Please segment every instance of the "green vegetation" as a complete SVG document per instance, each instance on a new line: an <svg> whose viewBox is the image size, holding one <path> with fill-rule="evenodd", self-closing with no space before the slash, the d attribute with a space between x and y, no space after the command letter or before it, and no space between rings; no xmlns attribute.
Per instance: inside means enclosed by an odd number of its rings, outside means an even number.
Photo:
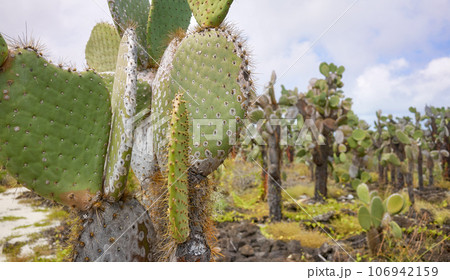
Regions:
<svg viewBox="0 0 450 280"><path fill-rule="evenodd" d="M16 221L17 220L21 219L25 219L25 217L9 216L2 216L4 217L0 217L0 222Z"/></svg>

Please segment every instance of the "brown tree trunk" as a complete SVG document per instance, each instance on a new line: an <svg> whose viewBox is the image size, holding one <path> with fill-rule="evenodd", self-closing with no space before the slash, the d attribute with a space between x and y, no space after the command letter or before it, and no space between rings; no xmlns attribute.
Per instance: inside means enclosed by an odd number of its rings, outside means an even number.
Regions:
<svg viewBox="0 0 450 280"><path fill-rule="evenodd" d="M446 163L443 166L444 170L443 174L446 181L450 181L450 156L448 157L446 157L442 160ZM450 145L447 145L447 151L449 151L450 153Z"/></svg>
<svg viewBox="0 0 450 280"><path fill-rule="evenodd" d="M282 216L281 207L281 178L280 174L281 160L280 135L280 126L273 126L273 134L269 133L268 142L268 171L269 175L268 192L269 216L272 221L281 221Z"/></svg>
<svg viewBox="0 0 450 280"><path fill-rule="evenodd" d="M418 178L418 186L419 190L423 191L424 190L423 177L423 160L422 149L419 145L418 158L417 166Z"/></svg>
<svg viewBox="0 0 450 280"><path fill-rule="evenodd" d="M330 148L327 141L324 145L318 145L313 151L313 160L315 164L315 199L322 201L327 197L327 193L328 163L328 156L330 153ZM327 139L328 141L328 136Z"/></svg>
<svg viewBox="0 0 450 280"><path fill-rule="evenodd" d="M314 164L312 163L311 162L309 166L310 172L310 181L313 182L314 180L315 173L314 172Z"/></svg>
<svg viewBox="0 0 450 280"><path fill-rule="evenodd" d="M268 181L269 175L268 177L267 163L268 159L267 158L267 152L266 147L265 145L261 145L260 147L262 162L261 178L262 182L261 184L262 186L262 193L260 199L264 201L268 200L267 199L268 191Z"/></svg>
<svg viewBox="0 0 450 280"><path fill-rule="evenodd" d="M408 193L409 198L412 205L414 205L415 199L414 200L413 185L413 177L414 163L412 159L408 159L408 172L406 175L406 181Z"/></svg>
<svg viewBox="0 0 450 280"><path fill-rule="evenodd" d="M294 151L295 151L293 146L287 146L286 151L288 160L290 164L292 164L294 160Z"/></svg>
<svg viewBox="0 0 450 280"><path fill-rule="evenodd" d="M395 165L391 164L390 180L390 184L394 186L394 185L397 180L396 181L397 167Z"/></svg>
<svg viewBox="0 0 450 280"><path fill-rule="evenodd" d="M378 183L379 185L383 185L384 182L385 184L384 178L385 180L384 173L384 168L382 164L381 163L381 152L378 156L378 176L379 178Z"/></svg>
<svg viewBox="0 0 450 280"><path fill-rule="evenodd" d="M389 184L389 176L388 178L389 174L389 171L388 166L385 166L384 169L384 182L385 184Z"/></svg>
<svg viewBox="0 0 450 280"><path fill-rule="evenodd" d="M428 186L430 186L434 185L434 176L433 172L434 166L434 162L430 154L427 159L427 167L429 174L429 179Z"/></svg>
<svg viewBox="0 0 450 280"><path fill-rule="evenodd" d="M373 228L373 226L367 233L367 240L370 251L373 256L376 256L381 250L382 245L381 240L382 234L377 228Z"/></svg>
<svg viewBox="0 0 450 280"><path fill-rule="evenodd" d="M405 180L401 167L397 167L397 173L396 175L397 179L394 185L394 190L399 191L403 188L405 184ZM406 157L404 149L404 145L400 143L393 145L395 154L396 154L402 164L404 162Z"/></svg>

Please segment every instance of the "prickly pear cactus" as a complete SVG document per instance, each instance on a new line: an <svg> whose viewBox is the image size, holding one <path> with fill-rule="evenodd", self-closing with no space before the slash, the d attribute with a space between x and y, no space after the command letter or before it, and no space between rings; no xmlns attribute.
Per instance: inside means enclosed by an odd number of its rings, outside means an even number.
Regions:
<svg viewBox="0 0 450 280"><path fill-rule="evenodd" d="M154 255L155 233L149 216L145 208L135 199L126 199L125 201L121 201L114 203L105 202L95 210L95 209L85 213L81 213L81 225L83 230L79 237L75 242L73 260L78 262L97 261L105 262L122 261L154 261Z"/></svg>
<svg viewBox="0 0 450 280"><path fill-rule="evenodd" d="M187 111L185 102L182 93L176 95L173 104L173 110L169 127L170 140L168 146L168 175L169 201L169 220L172 237L179 243L185 242L189 235L188 198L188 163L190 130Z"/></svg>
<svg viewBox="0 0 450 280"><path fill-rule="evenodd" d="M233 1L234 0L211 0L207 1L201 0L188 0L189 6L190 6L194 16L200 26L205 27L218 27L224 20Z"/></svg>
<svg viewBox="0 0 450 280"><path fill-rule="evenodd" d="M111 24L105 23L100 23L95 25L92 31L89 39L86 46L85 51L85 55L87 63L90 68L94 69L99 72L113 72L116 68L117 58L120 40L120 38L115 28Z"/></svg>
<svg viewBox="0 0 450 280"><path fill-rule="evenodd" d="M11 50L7 59L0 69L0 84L2 95L0 101L0 159L9 173L15 176L19 183L43 196L79 209L87 209L99 198L102 188L102 178L111 120L110 103L109 95L100 77L92 72L78 73L61 69L42 58L37 50L29 47Z"/></svg>
<svg viewBox="0 0 450 280"><path fill-rule="evenodd" d="M402 211L405 206L404 198L400 195L395 193L390 196L383 202L376 191L369 192L368 186L364 183L357 186L357 193L359 198L364 204L358 211L358 220L361 226L367 233L367 239L369 248L374 256L382 249L383 231L386 230L396 238L401 238L402 232L400 228L396 222L392 221L391 216L397 214Z"/></svg>
<svg viewBox="0 0 450 280"><path fill-rule="evenodd" d="M105 171L106 175L104 187L104 193L110 200L116 200L121 197L125 189L131 157L132 148L133 126L132 119L135 115L136 101L136 91L137 75L136 71L137 63L137 54L136 37L133 29L127 29L124 34L120 44L117 65L115 73L111 104L113 114L111 138L109 142L109 146L106 170Z"/></svg>
<svg viewBox="0 0 450 280"><path fill-rule="evenodd" d="M190 141L191 152L190 163L197 173L206 176L213 171L221 164L232 147L231 143L236 139L239 121L245 117L251 85L249 77L248 56L239 37L225 27L221 29L207 29L192 33L181 39L174 40L166 51L152 86L153 97L152 102L152 113L155 117L157 123L161 123L164 116L170 115L172 107L170 102L179 91L185 91L185 98L193 132L193 137ZM160 166L165 166L168 127L166 122L154 128L154 144Z"/></svg>

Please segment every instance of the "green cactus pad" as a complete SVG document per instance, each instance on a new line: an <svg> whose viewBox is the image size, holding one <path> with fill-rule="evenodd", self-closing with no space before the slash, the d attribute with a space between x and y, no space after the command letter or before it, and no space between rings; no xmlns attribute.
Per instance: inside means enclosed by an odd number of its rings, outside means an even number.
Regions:
<svg viewBox="0 0 450 280"><path fill-rule="evenodd" d="M357 191L358 198L363 202L369 205L370 201L369 189L367 185L363 183L363 184L358 185L356 192Z"/></svg>
<svg viewBox="0 0 450 280"><path fill-rule="evenodd" d="M239 38L224 28L220 30L205 30L190 34L181 40L175 39L166 50L152 86L152 114L155 118L154 139L155 150L158 160L166 158L167 123L164 123L164 117L170 115L172 109L171 102L178 91L185 92L184 98L187 103L193 135L190 145L191 149L190 162L193 166L193 171L206 176L213 171L221 164L232 147L233 140L237 138L240 126L240 121L245 117L251 86L251 82L249 74L247 53L243 48ZM164 161L159 163L164 166Z"/></svg>
<svg viewBox="0 0 450 280"><path fill-rule="evenodd" d="M156 261L155 253L157 244L156 234L148 212L135 198L113 203L104 202L98 209L91 209L90 211L81 213L83 229L74 247L74 255L73 260L76 262L109 262Z"/></svg>
<svg viewBox="0 0 450 280"><path fill-rule="evenodd" d="M218 27L224 20L233 1L234 0L188 0L189 5L198 24L203 27Z"/></svg>
<svg viewBox="0 0 450 280"><path fill-rule="evenodd" d="M329 76L330 70L330 69L327 63L326 62L322 62L319 67L319 69L320 73L327 77Z"/></svg>
<svg viewBox="0 0 450 280"><path fill-rule="evenodd" d="M363 206L359 209L358 214L358 220L361 226L364 230L369 230L372 224L371 216L369 211L367 207Z"/></svg>
<svg viewBox="0 0 450 280"><path fill-rule="evenodd" d="M154 65L158 63L170 41L169 40L169 36L179 30L186 31L189 25L191 17L191 11L186 0L153 0L151 5L147 29L147 46L150 57L150 63Z"/></svg>
<svg viewBox="0 0 450 280"><path fill-rule="evenodd" d="M390 225L391 231L394 237L399 239L400 238L402 237L402 231L400 227L395 221L391 221L389 225Z"/></svg>
<svg viewBox="0 0 450 280"><path fill-rule="evenodd" d="M115 28L111 25L107 23L100 23L95 25L91 33L90 37L86 46L85 53L87 63L89 67L94 69L99 72L111 72L115 70L116 66L117 57L120 40L120 38Z"/></svg>
<svg viewBox="0 0 450 280"><path fill-rule="evenodd" d="M104 194L111 200L116 200L120 198L125 188L131 158L133 130L133 118L135 114L136 102L136 88L137 74L136 70L137 62L137 54L136 37L133 29L127 29L124 34L120 44L111 99L111 103L113 115L111 137L108 150L108 158L105 173Z"/></svg>
<svg viewBox="0 0 450 280"><path fill-rule="evenodd" d="M370 199L371 201L373 197L378 196L379 196L379 194L377 190L374 190L370 192Z"/></svg>
<svg viewBox="0 0 450 280"><path fill-rule="evenodd" d="M144 117L150 109L151 103L151 85L147 82L147 78L141 80L138 75L137 83L136 98L136 114L142 113ZM114 73L101 73L101 76L105 85L110 93L111 95L113 91L114 79Z"/></svg>
<svg viewBox="0 0 450 280"><path fill-rule="evenodd" d="M360 129L355 129L352 133L352 138L357 141L359 141L363 140L366 136L366 132Z"/></svg>
<svg viewBox="0 0 450 280"><path fill-rule="evenodd" d="M8 60L0 68L0 144L0 162L5 165L9 173L15 176L19 183L45 197L79 209L87 209L100 196L102 188L102 178L111 120L110 103L109 95L100 77L92 72L79 73L63 70L49 63L39 56L36 52L22 49L17 49L10 53Z"/></svg>
<svg viewBox="0 0 450 280"><path fill-rule="evenodd" d="M171 234L177 243L183 243L189 237L188 196L188 164L190 131L189 127L188 112L186 108L186 103L183 98L183 94L177 94L173 102L173 109L169 129L170 138L168 146L168 179L169 197L168 201L169 209L169 218Z"/></svg>
<svg viewBox="0 0 450 280"><path fill-rule="evenodd" d="M395 193L395 194L390 195L386 201L386 206L387 210L390 214L394 215L402 211L404 207L405 203L405 201L403 197L399 194Z"/></svg>
<svg viewBox="0 0 450 280"><path fill-rule="evenodd" d="M371 201L371 212L372 222L375 227L379 227L381 224L382 219L385 211L384 210L383 202L382 201L380 197L373 197Z"/></svg>
<svg viewBox="0 0 450 280"><path fill-rule="evenodd" d="M3 37L0 32L0 66L5 62L8 56L8 47Z"/></svg>
<svg viewBox="0 0 450 280"><path fill-rule="evenodd" d="M395 135L396 133L396 136L401 143L406 144L406 145L411 144L410 138L402 131L400 130L396 130Z"/></svg>
<svg viewBox="0 0 450 280"><path fill-rule="evenodd" d="M111 14L120 36L122 36L128 27L135 26L137 38L139 63L145 68L148 68L149 58L146 52L146 48L147 43L146 32L148 17L150 8L150 4L148 0L108 0L108 3Z"/></svg>

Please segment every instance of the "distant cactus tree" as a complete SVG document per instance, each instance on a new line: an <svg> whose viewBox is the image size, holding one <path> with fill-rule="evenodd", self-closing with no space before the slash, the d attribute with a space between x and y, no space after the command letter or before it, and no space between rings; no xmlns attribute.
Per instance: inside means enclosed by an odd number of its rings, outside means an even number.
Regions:
<svg viewBox="0 0 450 280"><path fill-rule="evenodd" d="M276 82L276 73L273 71L269 82L266 86L262 95L257 98L255 104L257 107L250 111L249 116L252 121L257 122L261 120L263 121L258 128L267 146L267 151L265 160L266 162L268 176L267 181L268 190L267 191L267 199L269 206L269 217L274 221L280 221L282 217L281 206L281 161L282 159L280 141L281 137L281 124L271 120L281 119L281 109L275 96L274 86Z"/></svg>
<svg viewBox="0 0 450 280"><path fill-rule="evenodd" d="M245 117L252 86L249 67L249 57L242 38L222 22L227 13L232 1L217 1L153 0L150 6L149 0L108 0L115 27L104 22L95 26L86 47L86 59L90 68L83 72L56 66L45 59L39 48L31 43L7 45L0 35L0 163L24 186L45 197L71 207L80 213L82 228L75 245L74 261L153 261L157 260L208 261L211 255L210 242L213 238L209 219L210 203L207 176L223 162L239 134L240 121ZM130 166L143 188L140 201L126 194L125 190ZM193 12L199 26L195 30L186 32Z"/></svg>
<svg viewBox="0 0 450 280"><path fill-rule="evenodd" d="M322 200L327 197L327 189L328 165L331 164L330 159L333 155L332 146L336 139L339 145L342 138L335 139L335 132L339 133L339 127L346 124L347 119L346 114L350 111L352 102L350 98L345 98L342 90L343 84L342 80L342 75L345 69L342 65L338 67L332 63L328 64L324 62L320 64L319 68L320 72L324 75L324 79L312 79L310 82L310 87L306 97L306 101L300 98L297 104L297 108L304 118L314 121L315 126L322 137L321 140L315 139L314 145L311 145L312 158L315 165L315 199Z"/></svg>

